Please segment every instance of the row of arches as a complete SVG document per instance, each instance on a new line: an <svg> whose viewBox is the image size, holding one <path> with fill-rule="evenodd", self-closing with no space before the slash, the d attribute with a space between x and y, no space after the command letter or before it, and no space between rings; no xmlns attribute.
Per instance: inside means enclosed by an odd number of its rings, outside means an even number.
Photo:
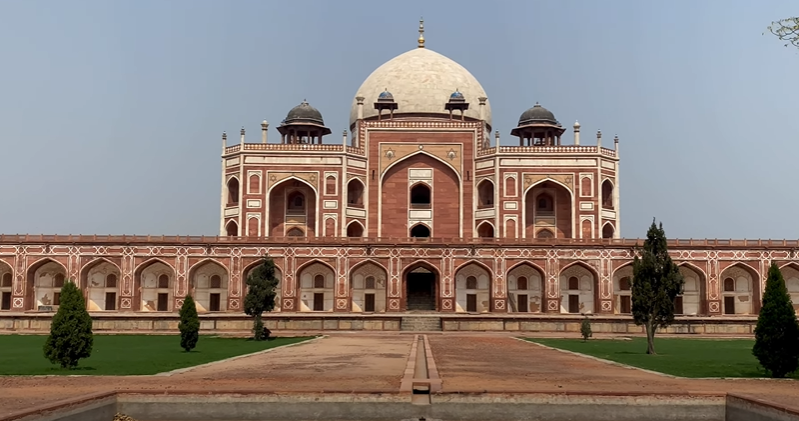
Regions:
<svg viewBox="0 0 799 421"><path fill-rule="evenodd" d="M478 183L477 188L477 209L493 208L494 204L494 195L495 189L493 180L485 179ZM614 187L613 182L609 179L604 179L601 185L601 193L600 202L602 208L611 210L614 209L613 197ZM593 179L589 177L582 177L580 187L580 197L593 197ZM516 196L516 177L507 177L505 180L505 196ZM554 207L545 206L542 212L554 212ZM550 204L555 200L550 196L541 199L548 199L545 203Z"/></svg>
<svg viewBox="0 0 799 421"><path fill-rule="evenodd" d="M542 270L534 264L524 262L511 267L505 274L509 311L521 313L551 312L570 313L599 313L599 277L592 267L582 262L576 262L561 270L557 284L547 283ZM87 297L87 308L91 311L175 311L176 276L172 266L159 259L147 260L134 270L132 302L120 309L121 275L119 266L101 257L81 269L78 285ZM711 312L729 315L746 315L759 313L760 293L758 273L747 265L735 264L723 270L718 278L717 297L720 307ZM496 281L491 269L477 262L471 262L456 269L453 285L456 312L482 313L491 311L491 300ZM384 267L376 262L366 261L351 268L348 274L352 312L387 312L388 275ZM322 261L312 261L297 270L298 311L332 311L338 283L335 269ZM228 311L229 273L223 265L213 260L205 260L192 266L189 271L189 292L194 297L200 312ZM425 262L417 262L404 268L400 287L404 305L391 311L418 310L438 310L442 287L438 268ZM57 308L60 302L60 291L66 280L66 270L62 264L47 258L33 264L27 274L26 301L28 310ZM684 292L675 300L675 313L683 315L705 315L712 311L708 307L708 282L703 271L688 263L682 263L679 268L685 280ZM613 314L629 314L631 310L632 266L628 264L617 269L612 276ZM14 276L10 266L0 261L0 309L10 311ZM794 305L799 311L799 264L791 263L781 268ZM546 296L560 299L557 309L544 307ZM254 265L243 270L242 284L236 288L244 293L244 281ZM277 277L282 278L281 271L277 270Z"/></svg>

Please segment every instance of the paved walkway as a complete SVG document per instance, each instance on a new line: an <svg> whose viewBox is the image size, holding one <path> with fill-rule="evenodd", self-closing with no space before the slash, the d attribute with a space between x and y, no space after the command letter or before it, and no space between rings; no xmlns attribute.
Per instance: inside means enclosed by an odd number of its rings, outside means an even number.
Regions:
<svg viewBox="0 0 799 421"><path fill-rule="evenodd" d="M96 392L119 390L257 391L262 392L339 392L398 393L414 337L411 333L336 333L313 342L198 368L170 376L141 376L117 377L83 376L79 377L47 376L0 377L0 416L34 406ZM735 392L755 395L781 403L796 405L796 398L799 394L799 381L743 380L703 380L675 379L544 348L535 344L519 341L507 333L448 333L427 335L443 385L443 392L596 392L623 393L627 392L676 393L698 392L707 393Z"/></svg>

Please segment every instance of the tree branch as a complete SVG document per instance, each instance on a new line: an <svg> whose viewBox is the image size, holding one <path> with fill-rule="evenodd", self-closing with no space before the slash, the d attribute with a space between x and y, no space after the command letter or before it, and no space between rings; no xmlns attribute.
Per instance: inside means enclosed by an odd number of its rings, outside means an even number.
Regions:
<svg viewBox="0 0 799 421"><path fill-rule="evenodd" d="M792 17L775 21L769 26L767 28L772 34L778 37L781 41L785 42L784 46L792 45L795 47L799 48L799 17Z"/></svg>

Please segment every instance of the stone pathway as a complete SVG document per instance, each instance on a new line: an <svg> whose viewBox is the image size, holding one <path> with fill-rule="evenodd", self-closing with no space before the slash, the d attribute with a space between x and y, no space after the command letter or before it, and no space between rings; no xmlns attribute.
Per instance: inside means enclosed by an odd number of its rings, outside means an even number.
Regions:
<svg viewBox="0 0 799 421"><path fill-rule="evenodd" d="M32 407L91 393L115 390L190 391L245 391L299 393L332 392L398 393L408 361L411 347L416 335L382 332L378 333L334 333L310 343L277 349L269 352L196 368L169 376L141 376L119 377L86 376L76 377L50 376L0 377L0 416ZM676 379L561 352L518 340L508 334L474 333L427 334L437 371L442 380L442 392L486 392L503 393L518 392L685 393L715 393L734 392L752 395L788 405L796 405L799 394L799 380L706 380Z"/></svg>

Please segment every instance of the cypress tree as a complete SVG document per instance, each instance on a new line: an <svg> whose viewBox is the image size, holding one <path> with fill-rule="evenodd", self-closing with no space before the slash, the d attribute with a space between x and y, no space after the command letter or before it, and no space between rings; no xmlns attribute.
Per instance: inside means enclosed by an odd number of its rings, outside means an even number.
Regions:
<svg viewBox="0 0 799 421"><path fill-rule="evenodd" d="M247 278L246 283L248 287L248 291L244 301L244 310L246 314L254 318L253 327L254 339L258 341L266 339L262 319L262 313L272 311L275 306L275 290L278 285L278 281L275 275L275 266L273 260L268 256L264 256L260 265L255 268Z"/></svg>
<svg viewBox="0 0 799 421"><path fill-rule="evenodd" d="M183 304L179 312L180 318L179 327L181 339L180 345L187 353L196 347L199 337L200 323L195 303L190 294L184 300Z"/></svg>
<svg viewBox="0 0 799 421"><path fill-rule="evenodd" d="M668 326L674 321L674 303L676 296L682 292L684 280L668 253L667 242L662 225L657 226L654 219L647 233L647 239L644 243L640 258L636 255L633 263L632 306L632 312L636 325L644 325L647 336L647 354L655 354L654 339L656 329Z"/></svg>
<svg viewBox="0 0 799 421"><path fill-rule="evenodd" d="M776 263L772 262L770 266L761 308L755 330L755 343L753 347L753 353L763 367L775 378L782 378L798 369L799 361L799 324L783 277Z"/></svg>
<svg viewBox="0 0 799 421"><path fill-rule="evenodd" d="M93 343L92 320L86 308L86 304L82 293L72 281L67 280L61 289L59 309L52 319L49 335L43 348L45 357L53 364L60 364L61 368L75 369L80 359L91 357Z"/></svg>

